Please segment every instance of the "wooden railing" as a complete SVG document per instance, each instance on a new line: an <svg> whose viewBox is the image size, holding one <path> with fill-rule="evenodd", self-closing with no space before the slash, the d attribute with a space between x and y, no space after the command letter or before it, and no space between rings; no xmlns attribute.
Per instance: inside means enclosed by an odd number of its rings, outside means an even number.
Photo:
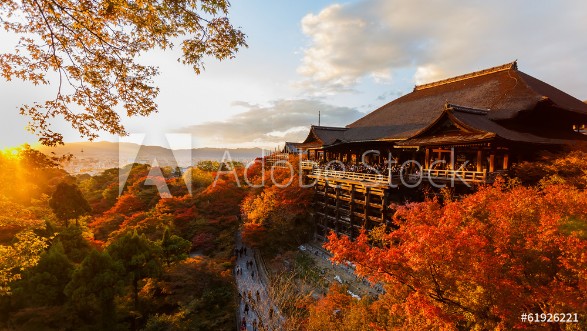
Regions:
<svg viewBox="0 0 587 331"><path fill-rule="evenodd" d="M302 169L306 170L311 169L312 169L318 166L318 163L317 163L313 161L307 160L303 160L305 161L301 161L301 165Z"/></svg>
<svg viewBox="0 0 587 331"><path fill-rule="evenodd" d="M352 180L360 181L364 181L381 184L389 184L389 178L387 175L379 174L371 174L351 172L330 170L325 170L317 168L314 168L311 173L313 176L325 178L338 178Z"/></svg>
<svg viewBox="0 0 587 331"><path fill-rule="evenodd" d="M451 180L469 182L487 182L489 178L486 170L480 172L476 171L453 170L445 169L424 169L422 174L424 179L428 179Z"/></svg>
<svg viewBox="0 0 587 331"><path fill-rule="evenodd" d="M402 174L408 182L414 182L418 181L420 177L424 180L441 181L449 181L473 183L485 183L492 182L499 173L499 172L488 173L487 170L478 171L452 170L448 169L423 169L421 174L407 173ZM307 160L301 162L302 169L307 170L311 170L311 175L318 177L329 178L337 178L371 182L381 184L389 184L389 174L372 174L352 172L320 169L317 162ZM400 175L396 173L392 176L393 182L397 184Z"/></svg>

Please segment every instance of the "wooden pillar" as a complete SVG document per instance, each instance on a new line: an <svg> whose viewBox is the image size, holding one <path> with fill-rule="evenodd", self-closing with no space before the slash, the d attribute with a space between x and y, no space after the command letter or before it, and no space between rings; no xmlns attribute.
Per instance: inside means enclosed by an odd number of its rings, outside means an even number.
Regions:
<svg viewBox="0 0 587 331"><path fill-rule="evenodd" d="M324 200L323 211L325 215L328 215L328 206L327 208L328 202L328 195L327 197L328 191L328 182L326 179L324 182L324 186L323 190L324 196L323 194Z"/></svg>
<svg viewBox="0 0 587 331"><path fill-rule="evenodd" d="M452 170L455 170L455 152L454 147L452 147L450 153L450 164L448 168Z"/></svg>
<svg viewBox="0 0 587 331"><path fill-rule="evenodd" d="M370 191L370 187L365 187L365 197L364 204L365 202L364 209L364 220L363 227L366 229L368 229L369 219L368 213L370 204L371 196Z"/></svg>
<svg viewBox="0 0 587 331"><path fill-rule="evenodd" d="M482 164L483 152L481 148L477 150L477 172L481 172L482 170Z"/></svg>
<svg viewBox="0 0 587 331"><path fill-rule="evenodd" d="M389 192L385 192L382 198L382 203L381 220L382 224L386 224L386 229L388 229L389 224L387 223L387 219L389 200Z"/></svg>
<svg viewBox="0 0 587 331"><path fill-rule="evenodd" d="M425 153L425 169L429 169L430 161L430 149L428 148L426 148Z"/></svg>
<svg viewBox="0 0 587 331"><path fill-rule="evenodd" d="M504 156L503 161L503 168L504 170L508 170L509 164L509 155L507 152Z"/></svg>
<svg viewBox="0 0 587 331"><path fill-rule="evenodd" d="M354 203L355 195L355 184L351 184L350 199L349 210L350 208L349 222L350 226L349 237L352 241L354 238L354 222L355 202Z"/></svg>
<svg viewBox="0 0 587 331"><path fill-rule="evenodd" d="M338 185L335 187L336 197L336 201L335 218L335 231L337 235L339 235L340 229L340 188L341 190L340 185Z"/></svg>
<svg viewBox="0 0 587 331"><path fill-rule="evenodd" d="M495 170L495 152L492 151L490 155L489 173L490 172L494 172Z"/></svg>

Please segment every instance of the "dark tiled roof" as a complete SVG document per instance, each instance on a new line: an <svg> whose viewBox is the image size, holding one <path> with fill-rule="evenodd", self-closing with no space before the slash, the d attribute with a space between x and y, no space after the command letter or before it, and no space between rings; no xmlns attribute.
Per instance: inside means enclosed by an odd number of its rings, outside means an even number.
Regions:
<svg viewBox="0 0 587 331"><path fill-rule="evenodd" d="M302 143L294 142L285 142L284 149L283 147L283 152L297 153L299 152L301 147L302 147Z"/></svg>
<svg viewBox="0 0 587 331"><path fill-rule="evenodd" d="M310 131L310 132L305 140L300 147L305 148L311 148L329 145L333 144L336 140L341 140L347 128L334 127L316 126L312 125Z"/></svg>
<svg viewBox="0 0 587 331"><path fill-rule="evenodd" d="M440 145L447 144L462 144L483 142L495 139L502 139L516 142L520 142L536 144L571 144L579 140L585 140L581 135L572 133L563 139L557 139L542 137L532 133L515 131L507 128L492 120L489 115L492 113L488 110L447 104L443 113L428 126L416 134L411 138L397 143L398 145L403 146ZM463 130L459 132L451 132L447 133L431 134L436 123L440 122L443 118L447 118Z"/></svg>
<svg viewBox="0 0 587 331"><path fill-rule="evenodd" d="M511 141L541 144L564 144L571 143L571 141L564 139L556 139L541 137L532 133L515 131L507 128L493 121L486 114L473 113L464 111L454 108L449 108L448 111L451 116L463 125L476 130L495 134L495 136Z"/></svg>
<svg viewBox="0 0 587 331"><path fill-rule="evenodd" d="M408 139L397 143L397 145L402 146L420 146L439 145L468 144L485 142L495 138L495 134L491 133L473 133L469 134L464 134L446 135L429 137L415 138Z"/></svg>
<svg viewBox="0 0 587 331"><path fill-rule="evenodd" d="M342 140L347 142L369 140L401 140L409 138L435 121L442 113L447 102L463 105L473 105L476 109L489 109L488 118L497 120L510 119L515 117L521 112L534 109L538 103L547 99L551 100L555 105L573 112L587 115L587 104L537 79L517 70L517 64L512 63L429 84L417 86L414 91L387 104L349 125Z"/></svg>

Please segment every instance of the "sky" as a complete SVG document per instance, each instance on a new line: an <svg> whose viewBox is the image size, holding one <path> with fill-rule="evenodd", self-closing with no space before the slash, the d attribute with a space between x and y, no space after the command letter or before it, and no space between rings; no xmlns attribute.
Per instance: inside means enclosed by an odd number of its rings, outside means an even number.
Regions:
<svg viewBox="0 0 587 331"><path fill-rule="evenodd" d="M321 125L344 126L413 89L414 85L437 80L518 60L519 69L582 100L587 98L587 2L578 0L536 1L378 0L334 1L318 0L233 0L229 18L246 33L249 47L240 51L235 59L219 62L213 59L206 60L206 70L199 75L177 62L178 52L153 51L143 55L140 61L158 66L161 74L154 81L160 87L159 112L148 117L123 118L123 123L133 136L144 136L143 144L167 146L166 134L188 134L192 139L179 147L256 147L273 148L287 141L304 141L311 124L318 125L318 112L321 112ZM37 138L24 130L28 120L17 112L20 105L50 98L54 93L52 86L36 86L16 81L0 81L0 112L0 148L27 143L35 145ZM56 119L52 125L65 135L65 142L82 141L66 122ZM0 52L9 51L14 44L15 37L0 31ZM101 133L99 140L117 141L119 137Z"/></svg>

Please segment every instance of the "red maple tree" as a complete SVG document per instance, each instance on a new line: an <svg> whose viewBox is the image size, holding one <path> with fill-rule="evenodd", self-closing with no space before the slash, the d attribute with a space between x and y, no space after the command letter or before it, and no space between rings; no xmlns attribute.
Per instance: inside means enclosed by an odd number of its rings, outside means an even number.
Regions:
<svg viewBox="0 0 587 331"><path fill-rule="evenodd" d="M577 313L583 316L587 313L587 192L570 186L553 184L540 188L517 186L511 187L500 181L494 185L483 187L477 192L460 200L441 203L434 199L398 207L394 220L400 228L377 238L364 232L354 241L331 234L325 247L334 253L333 260L337 262L353 261L359 274L387 284L387 293L378 300L384 300L394 327L424 329L428 327L447 329L508 329L529 327L519 319L522 313ZM584 320L580 328L587 326Z"/></svg>

